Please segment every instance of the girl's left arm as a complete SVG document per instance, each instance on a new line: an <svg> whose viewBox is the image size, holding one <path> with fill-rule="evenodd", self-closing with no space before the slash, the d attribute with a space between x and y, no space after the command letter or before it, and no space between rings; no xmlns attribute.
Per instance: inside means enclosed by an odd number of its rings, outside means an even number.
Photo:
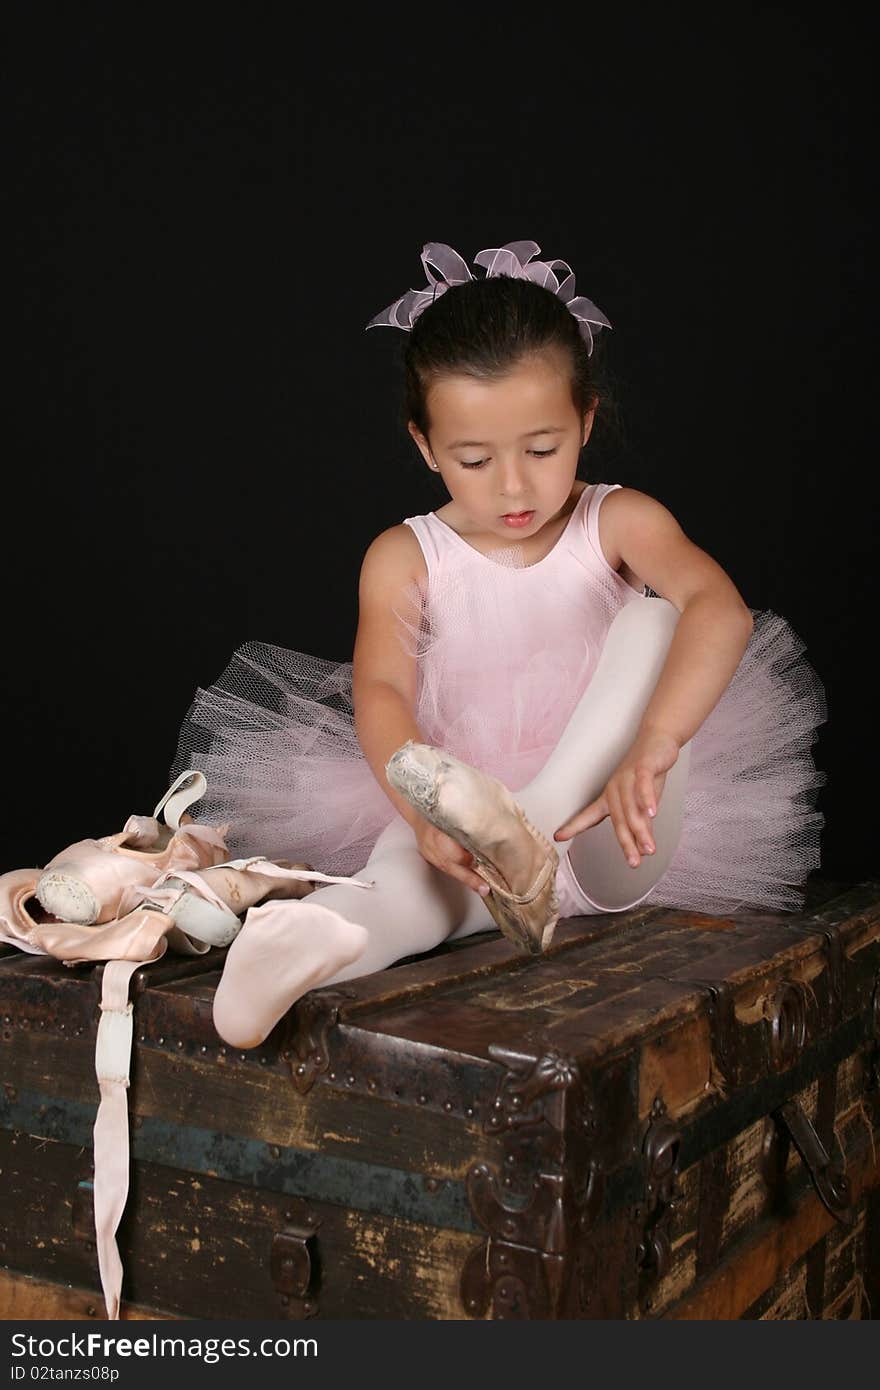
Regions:
<svg viewBox="0 0 880 1390"><path fill-rule="evenodd" d="M610 816L625 856L635 868L642 854L656 850L650 828L669 769L675 764L681 747L692 738L717 703L739 665L753 627L752 614L727 574L713 558L690 541L670 512L660 502L637 490L622 488L606 495L600 513L601 544L607 560L616 570L622 561L651 588L672 602L681 614L664 665L631 747L599 796L557 830L554 838L562 841Z"/></svg>

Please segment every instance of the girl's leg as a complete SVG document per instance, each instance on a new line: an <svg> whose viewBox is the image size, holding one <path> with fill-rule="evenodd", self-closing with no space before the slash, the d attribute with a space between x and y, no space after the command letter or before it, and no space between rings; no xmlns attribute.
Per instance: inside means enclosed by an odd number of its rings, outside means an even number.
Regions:
<svg viewBox="0 0 880 1390"><path fill-rule="evenodd" d="M308 990L381 970L404 957L432 949L459 928L464 935L496 926L479 895L426 862L419 852L413 829L397 814L379 838L359 878L375 881L371 888L342 884L319 888L300 901L271 901L249 910L242 929L230 947L214 1000L214 1022L220 1035L234 1047L256 1047L290 1006Z"/></svg>
<svg viewBox="0 0 880 1390"><path fill-rule="evenodd" d="M531 823L555 845L561 861L557 878L562 914L625 910L645 898L671 862L679 841L691 743L685 743L673 768L669 771L651 828L657 852L643 856L637 869L628 864L609 816L567 841L553 842L553 831L599 795L607 780L633 742L644 711L657 684L679 617L678 610L664 598L647 597L629 602L611 622L593 677L543 768L527 785L513 793ZM475 929L463 923L451 936L460 937Z"/></svg>
<svg viewBox="0 0 880 1390"><path fill-rule="evenodd" d="M401 816L395 816L378 840L359 878L375 881L373 888L330 884L299 902L272 901L249 911L244 926L230 948L214 1005L214 1021L222 1037L239 1048L256 1046L292 1004L308 990L381 970L407 955L424 953L443 941L496 927L480 896L427 863L418 851L414 833ZM541 773L514 795L531 822L551 840L555 829L595 797L632 742L661 670L680 614L667 600L653 598L631 601L612 621L593 677ZM667 778L652 830L658 853L644 857L638 869L628 866L609 818L557 847L563 875L571 867L572 905L583 912L624 909L645 897L668 866L678 842L690 747L685 745Z"/></svg>
<svg viewBox="0 0 880 1390"><path fill-rule="evenodd" d="M643 714L657 684L680 616L673 604L656 596L629 601L611 623L594 675L544 767L528 785L514 794L530 820L550 838L559 826L599 795L607 780L634 740ZM629 866L609 816L565 842L554 842L561 856L567 852L575 886L586 896L585 910L621 910L641 900L652 889L670 863L680 839L690 754L690 743L686 743L668 774L651 826L656 852L642 857L638 868Z"/></svg>
<svg viewBox="0 0 880 1390"><path fill-rule="evenodd" d="M375 886L368 889L345 885L330 885L309 895L306 903L328 906L345 918L366 928L370 936L363 953L351 964L335 972L325 983L334 983L381 970L404 957L429 951L460 929L466 934L496 928L494 921L478 894L428 863L418 850L414 830L397 814L379 838L365 866L355 877L375 881Z"/></svg>

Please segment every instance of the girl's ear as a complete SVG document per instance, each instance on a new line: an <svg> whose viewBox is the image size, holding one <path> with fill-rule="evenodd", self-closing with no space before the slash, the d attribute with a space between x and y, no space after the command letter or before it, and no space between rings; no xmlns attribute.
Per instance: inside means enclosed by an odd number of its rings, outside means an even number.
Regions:
<svg viewBox="0 0 880 1390"><path fill-rule="evenodd" d="M583 430L582 447L587 443L591 433L597 407L595 403L588 413L584 416Z"/></svg>
<svg viewBox="0 0 880 1390"><path fill-rule="evenodd" d="M433 460L430 446L427 440L412 420L409 420L407 426L408 430L426 462L433 468Z"/></svg>

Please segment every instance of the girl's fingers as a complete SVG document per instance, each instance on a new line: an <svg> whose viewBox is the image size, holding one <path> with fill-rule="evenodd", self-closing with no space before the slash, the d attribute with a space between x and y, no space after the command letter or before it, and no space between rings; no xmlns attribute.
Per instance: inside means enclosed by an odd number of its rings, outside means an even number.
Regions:
<svg viewBox="0 0 880 1390"><path fill-rule="evenodd" d="M640 857L635 842L630 832L629 827L623 815L616 816L612 814L612 821L625 856L631 867L639 867Z"/></svg>
<svg viewBox="0 0 880 1390"><path fill-rule="evenodd" d="M654 852L654 844L647 815L647 805L652 804L653 792L653 779L649 771L637 775L637 794L624 798L626 813L631 832L641 853L650 854Z"/></svg>
<svg viewBox="0 0 880 1390"><path fill-rule="evenodd" d="M486 886L485 881L472 868L473 856L449 837L434 828L434 833L429 832L420 838L420 852L427 863L441 872L461 883L470 890L479 892L482 887Z"/></svg>
<svg viewBox="0 0 880 1390"><path fill-rule="evenodd" d="M657 852L650 821L658 808L654 776L649 769L639 768L634 774L630 771L610 781L604 793L554 831L554 840L566 840L583 830L601 822L607 815L611 819L614 829L628 862L634 867L639 866L641 854L652 854Z"/></svg>
<svg viewBox="0 0 880 1390"><path fill-rule="evenodd" d="M656 798L654 784L654 779L651 773L646 770L641 772L638 777L638 785L641 803L647 816L652 817L656 814Z"/></svg>
<svg viewBox="0 0 880 1390"><path fill-rule="evenodd" d="M619 788L619 796L622 814L636 854L653 854L654 847L646 812L643 807L644 791L640 786L640 774L637 773L635 777ZM632 855L627 850L627 858L632 864Z"/></svg>
<svg viewBox="0 0 880 1390"><path fill-rule="evenodd" d="M640 861L639 854L628 823L620 793L615 790L608 793L611 820L627 861L633 867L637 867Z"/></svg>
<svg viewBox="0 0 880 1390"><path fill-rule="evenodd" d="M434 867L465 886L470 890L478 892L482 886L486 886L484 880L461 865L457 863L437 858L437 859L427 861Z"/></svg>
<svg viewBox="0 0 880 1390"><path fill-rule="evenodd" d="M604 795L597 798L572 817L554 832L554 838L558 840L567 840L583 830L601 822L609 813L609 804Z"/></svg>
<svg viewBox="0 0 880 1390"><path fill-rule="evenodd" d="M486 886L486 881L476 873L473 867L473 857L469 852L465 851L465 859L463 869L463 880L471 890L477 891Z"/></svg>
<svg viewBox="0 0 880 1390"><path fill-rule="evenodd" d="M445 870L471 890L479 892L480 889L487 886L485 880L473 871L472 867L473 859L471 854L462 848L461 850L462 858L442 866Z"/></svg>
<svg viewBox="0 0 880 1390"><path fill-rule="evenodd" d="M435 833L432 858L433 865L472 891L478 891L485 881L473 870L473 855L449 836L435 827Z"/></svg>
<svg viewBox="0 0 880 1390"><path fill-rule="evenodd" d="M446 870L447 873L468 888L469 890L478 892L481 887L485 886L485 881L476 876L458 870L453 866L449 866Z"/></svg>

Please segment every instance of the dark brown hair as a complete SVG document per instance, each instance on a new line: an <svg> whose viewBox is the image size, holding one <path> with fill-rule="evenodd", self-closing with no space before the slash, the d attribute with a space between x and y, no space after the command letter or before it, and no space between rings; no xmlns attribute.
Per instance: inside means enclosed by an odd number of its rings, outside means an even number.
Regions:
<svg viewBox="0 0 880 1390"><path fill-rule="evenodd" d="M613 413L610 392L600 373L601 334L596 335L591 356L576 320L563 301L550 290L528 280L498 275L450 287L422 312L413 325L404 348L405 422L411 420L427 439L431 428L426 396L435 380L454 373L491 381L503 377L525 357L555 348L567 355L571 366L571 390L573 403L582 419L597 404L596 426L604 413Z"/></svg>

